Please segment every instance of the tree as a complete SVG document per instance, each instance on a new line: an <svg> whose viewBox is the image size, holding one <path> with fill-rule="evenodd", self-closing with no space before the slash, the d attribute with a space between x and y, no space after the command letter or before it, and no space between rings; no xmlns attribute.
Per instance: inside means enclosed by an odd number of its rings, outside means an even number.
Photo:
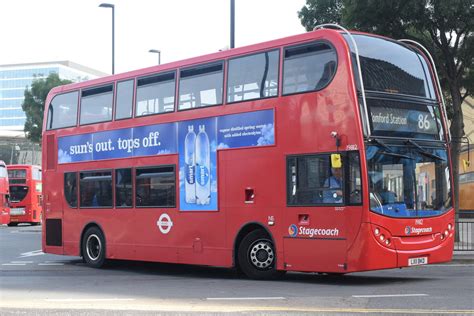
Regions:
<svg viewBox="0 0 474 316"><path fill-rule="evenodd" d="M451 152L454 180L455 204L457 211L459 207L459 183L458 179L459 167L460 141L464 134L462 103L466 97L474 95L474 65L473 61L474 47L474 5L473 0L405 0L395 1L373 0L307 0L305 5L298 13L301 22L309 32L318 24L329 23L340 23L349 28L387 36L394 38L408 38L419 42L428 49L433 56L447 102L447 108L448 116L451 122L450 129L452 137Z"/></svg>
<svg viewBox="0 0 474 316"><path fill-rule="evenodd" d="M25 98L22 104L22 108L26 115L26 120L24 130L28 139L37 143L41 142L44 108L47 95L51 89L57 86L71 83L71 80L64 80L60 79L58 74L52 73L45 79L34 79L31 87L26 89L24 94Z"/></svg>

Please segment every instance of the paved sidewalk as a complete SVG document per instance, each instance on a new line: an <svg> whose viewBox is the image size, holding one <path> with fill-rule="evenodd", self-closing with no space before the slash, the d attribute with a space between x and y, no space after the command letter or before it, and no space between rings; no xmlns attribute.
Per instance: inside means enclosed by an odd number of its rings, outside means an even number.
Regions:
<svg viewBox="0 0 474 316"><path fill-rule="evenodd" d="M453 258L452 262L455 263L474 263L474 251L454 251L453 256Z"/></svg>

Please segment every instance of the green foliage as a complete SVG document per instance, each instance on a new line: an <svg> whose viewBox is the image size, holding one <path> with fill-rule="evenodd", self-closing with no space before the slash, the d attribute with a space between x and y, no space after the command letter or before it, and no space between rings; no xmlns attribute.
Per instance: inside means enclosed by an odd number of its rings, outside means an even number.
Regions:
<svg viewBox="0 0 474 316"><path fill-rule="evenodd" d="M42 135L43 115L46 97L51 89L57 86L71 83L71 80L63 80L59 78L58 74L52 73L45 79L34 79L31 87L26 89L24 94L25 98L22 107L26 114L26 120L24 128L27 138L34 142L39 143L41 140Z"/></svg>
<svg viewBox="0 0 474 316"><path fill-rule="evenodd" d="M403 0L397 1L375 0L307 0L306 4L298 13L300 20L307 30L312 30L316 25L326 23L339 23L349 28L396 38L409 38L418 41L428 48L437 61L438 70L443 86L447 92L452 98L453 88L461 93L460 102L468 95L473 96L474 92L474 66L473 62L474 42L474 5L472 0Z"/></svg>
<svg viewBox="0 0 474 316"><path fill-rule="evenodd" d="M343 0L307 0L307 5L298 12L298 16L303 24L307 31L313 31L314 26L327 23L331 23L342 24L342 16Z"/></svg>

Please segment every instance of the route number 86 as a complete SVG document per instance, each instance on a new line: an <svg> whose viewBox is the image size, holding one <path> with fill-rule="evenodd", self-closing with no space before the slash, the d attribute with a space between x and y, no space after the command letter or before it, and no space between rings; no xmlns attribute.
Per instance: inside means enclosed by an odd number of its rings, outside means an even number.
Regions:
<svg viewBox="0 0 474 316"><path fill-rule="evenodd" d="M428 120L428 115L419 114L418 119L418 125L419 129L429 130L430 126L430 122Z"/></svg>

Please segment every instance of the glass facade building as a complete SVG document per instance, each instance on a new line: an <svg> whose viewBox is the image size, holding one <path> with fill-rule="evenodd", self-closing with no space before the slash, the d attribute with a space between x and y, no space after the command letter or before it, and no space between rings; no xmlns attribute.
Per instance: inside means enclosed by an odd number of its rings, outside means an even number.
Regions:
<svg viewBox="0 0 474 316"><path fill-rule="evenodd" d="M30 87L34 79L40 79L45 78L52 73L57 73L61 79L67 79L76 82L92 79L106 75L107 74L67 61L29 64L5 65L0 65L0 130L19 131L23 130L26 118L25 114L22 110L22 105L24 98L24 93L26 88Z"/></svg>
<svg viewBox="0 0 474 316"><path fill-rule="evenodd" d="M27 117L22 109L25 89L30 88L33 80L46 78L52 73L57 73L61 79L66 79L76 82L92 79L108 75L99 71L68 61L55 61L50 62L19 64L0 65L0 160L4 160L7 164L20 163L25 163L40 164L40 149L38 145L32 143L25 139L24 126Z"/></svg>

